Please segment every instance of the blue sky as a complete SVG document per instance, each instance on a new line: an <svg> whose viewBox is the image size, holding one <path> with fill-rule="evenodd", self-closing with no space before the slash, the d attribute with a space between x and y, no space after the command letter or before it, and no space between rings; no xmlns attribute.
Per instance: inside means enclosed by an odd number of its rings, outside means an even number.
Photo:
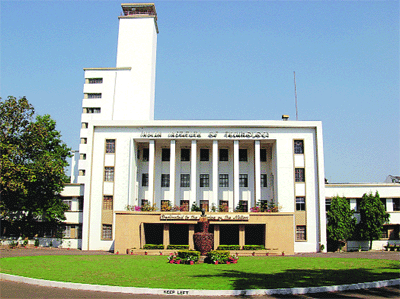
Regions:
<svg viewBox="0 0 400 299"><path fill-rule="evenodd" d="M325 173L330 182L382 182L389 174L400 175L399 120L399 1L156 1L159 29L157 54L155 119L234 119L279 120L282 114L289 114L291 121L295 119L293 70L296 74L299 120L319 120L323 121L324 139ZM1 59L0 96L26 96L35 107L38 114L50 114L57 122L57 127L69 147L78 150L83 83L83 67L115 67L118 24L122 1L0 1L1 23Z"/></svg>

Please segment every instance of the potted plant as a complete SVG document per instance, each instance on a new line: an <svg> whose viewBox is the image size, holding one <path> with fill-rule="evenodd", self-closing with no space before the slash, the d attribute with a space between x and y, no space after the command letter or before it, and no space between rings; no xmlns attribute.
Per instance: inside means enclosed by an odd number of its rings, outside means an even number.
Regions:
<svg viewBox="0 0 400 299"><path fill-rule="evenodd" d="M283 252L282 250L282 256L286 255L285 254L284 250Z"/></svg>

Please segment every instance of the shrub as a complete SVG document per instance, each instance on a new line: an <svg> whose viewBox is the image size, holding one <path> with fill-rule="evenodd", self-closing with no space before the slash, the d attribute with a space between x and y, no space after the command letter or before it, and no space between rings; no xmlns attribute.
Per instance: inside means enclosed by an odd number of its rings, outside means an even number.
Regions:
<svg viewBox="0 0 400 299"><path fill-rule="evenodd" d="M189 250L179 250L177 254L177 259L180 259L186 262L194 261L195 263L199 260L200 256L200 252L199 251Z"/></svg>
<svg viewBox="0 0 400 299"><path fill-rule="evenodd" d="M169 201L165 202L163 202L161 206L161 211L171 211L172 207L171 206L171 202Z"/></svg>
<svg viewBox="0 0 400 299"><path fill-rule="evenodd" d="M215 263L213 262L218 261L218 263L225 263L227 262L230 256L230 252L229 251L221 250L214 250L207 253L207 261L210 262Z"/></svg>
<svg viewBox="0 0 400 299"><path fill-rule="evenodd" d="M199 206L198 207L196 203L193 203L191 207L191 210L192 212L201 211L201 208Z"/></svg>
<svg viewBox="0 0 400 299"><path fill-rule="evenodd" d="M164 245L162 244L145 244L143 247L143 249L151 249L149 250L156 249L164 249Z"/></svg>
<svg viewBox="0 0 400 299"><path fill-rule="evenodd" d="M39 239L35 239L34 244L35 247L38 247L39 245Z"/></svg>
<svg viewBox="0 0 400 299"><path fill-rule="evenodd" d="M146 204L141 207L141 211L157 211L157 207L155 203L152 205Z"/></svg>
<svg viewBox="0 0 400 299"><path fill-rule="evenodd" d="M243 248L243 250L265 250L265 249L264 245L244 245Z"/></svg>
<svg viewBox="0 0 400 299"><path fill-rule="evenodd" d="M167 246L167 249L171 249L182 250L186 249L187 250L189 249L189 245L171 245L171 244Z"/></svg>
<svg viewBox="0 0 400 299"><path fill-rule="evenodd" d="M217 249L218 250L240 250L240 245L219 245Z"/></svg>

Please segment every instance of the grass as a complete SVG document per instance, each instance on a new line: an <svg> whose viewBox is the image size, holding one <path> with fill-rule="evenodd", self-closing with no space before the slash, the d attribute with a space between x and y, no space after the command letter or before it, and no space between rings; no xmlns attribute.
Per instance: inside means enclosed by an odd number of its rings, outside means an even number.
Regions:
<svg viewBox="0 0 400 299"><path fill-rule="evenodd" d="M190 289L227 290L284 288L346 284L399 278L399 262L390 260L354 259L291 257L240 257L238 264L222 265L201 264L191 265L184 265L168 264L166 256L146 256L113 255L109 256L41 256L0 258L0 272L28 277L50 280L116 286L159 288L170 289Z"/></svg>

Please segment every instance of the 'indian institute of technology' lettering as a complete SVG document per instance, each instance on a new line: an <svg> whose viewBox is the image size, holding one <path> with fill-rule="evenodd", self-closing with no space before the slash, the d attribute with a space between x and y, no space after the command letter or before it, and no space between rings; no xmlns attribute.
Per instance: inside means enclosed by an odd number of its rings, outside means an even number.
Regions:
<svg viewBox="0 0 400 299"><path fill-rule="evenodd" d="M225 132L224 137L229 138L267 138L269 137L269 133L267 132Z"/></svg>

